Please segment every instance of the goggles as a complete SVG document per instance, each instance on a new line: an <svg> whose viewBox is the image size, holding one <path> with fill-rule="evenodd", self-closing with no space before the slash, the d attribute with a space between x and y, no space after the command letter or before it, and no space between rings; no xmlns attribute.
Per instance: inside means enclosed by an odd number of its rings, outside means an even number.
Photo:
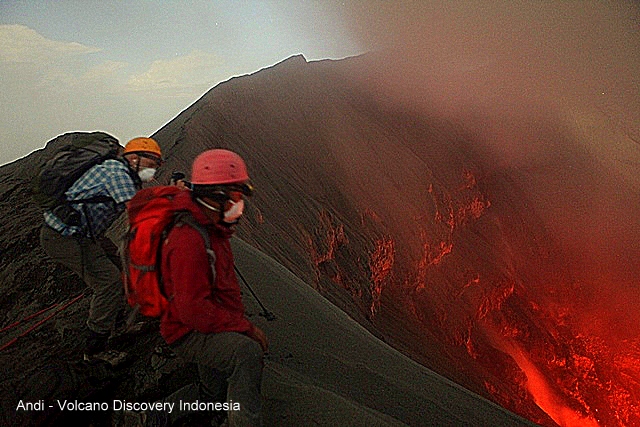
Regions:
<svg viewBox="0 0 640 427"><path fill-rule="evenodd" d="M239 192L248 197L252 196L255 188L249 183L245 183L243 184L232 184L210 185L193 185L192 191L198 196L203 197L207 197L215 201L220 203L224 202L230 198L230 193L235 192Z"/></svg>

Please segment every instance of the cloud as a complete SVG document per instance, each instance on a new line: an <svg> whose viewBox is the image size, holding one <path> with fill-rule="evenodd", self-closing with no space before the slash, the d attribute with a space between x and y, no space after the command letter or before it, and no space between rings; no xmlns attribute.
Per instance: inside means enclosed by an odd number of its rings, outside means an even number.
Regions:
<svg viewBox="0 0 640 427"><path fill-rule="evenodd" d="M77 42L59 41L48 39L29 27L21 25L0 25L0 71L3 75L6 90L18 91L22 98L33 92L44 93L60 98L81 96L85 93L95 93L101 91L108 93L123 92L126 81L126 73L122 72L129 64L125 62L108 60L94 64L97 58L89 55L103 51L96 47L87 46Z"/></svg>
<svg viewBox="0 0 640 427"><path fill-rule="evenodd" d="M128 63L120 61L106 61L90 68L83 76L84 79L89 80L96 80L106 78L111 76L117 73L124 68L128 67Z"/></svg>
<svg viewBox="0 0 640 427"><path fill-rule="evenodd" d="M73 129L82 130L103 129L125 139L143 134L150 134L164 124L171 115L182 109L224 77L228 70L223 69L224 62L218 57L202 51L195 50L186 55L150 62L147 71L135 73L135 65L117 58L107 58L112 52L80 43L52 40L23 25L0 25L0 136L0 165L26 154L54 136ZM34 116L38 120L34 127Z"/></svg>
<svg viewBox="0 0 640 427"><path fill-rule="evenodd" d="M18 63L32 63L55 62L67 58L99 52L99 48L88 46L75 42L67 42L52 40L46 38L34 30L22 25L0 25L0 61Z"/></svg>
<svg viewBox="0 0 640 427"><path fill-rule="evenodd" d="M131 76L128 81L128 86L131 90L139 92L162 93L168 96L191 96L194 90L213 84L216 80L214 71L221 66L222 62L218 56L198 50L194 50L188 54L168 60L155 60L146 72Z"/></svg>

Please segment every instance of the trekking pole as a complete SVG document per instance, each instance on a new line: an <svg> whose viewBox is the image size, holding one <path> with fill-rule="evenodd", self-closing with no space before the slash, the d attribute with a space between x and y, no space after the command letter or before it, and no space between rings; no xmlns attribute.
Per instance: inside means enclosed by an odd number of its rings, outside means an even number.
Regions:
<svg viewBox="0 0 640 427"><path fill-rule="evenodd" d="M276 320L276 316L271 312L267 310L248 283L241 273L236 265L233 266L236 272L245 285L249 290L253 297L258 303L262 310L261 316L265 317L266 321L271 321Z"/></svg>
<svg viewBox="0 0 640 427"><path fill-rule="evenodd" d="M16 342L21 338L27 335L31 332L36 329L47 321L52 318L57 314L64 310L77 301L84 297L84 294L80 294L74 298L52 313L32 326L24 332L19 335L0 347L0 352L6 349L12 345Z"/></svg>

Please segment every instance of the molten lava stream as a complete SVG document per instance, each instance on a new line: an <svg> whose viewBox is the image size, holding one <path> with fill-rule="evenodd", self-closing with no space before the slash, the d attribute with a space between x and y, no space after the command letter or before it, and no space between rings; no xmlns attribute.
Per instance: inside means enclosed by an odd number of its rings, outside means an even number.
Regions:
<svg viewBox="0 0 640 427"><path fill-rule="evenodd" d="M487 335L492 341L496 348L511 356L527 378L526 388L532 396L535 403L539 407L546 413L561 427L600 427L599 423L592 418L584 416L572 409L564 403L563 397L554 391L548 380L529 359L525 353L518 344L511 340L501 336L490 328L486 328Z"/></svg>

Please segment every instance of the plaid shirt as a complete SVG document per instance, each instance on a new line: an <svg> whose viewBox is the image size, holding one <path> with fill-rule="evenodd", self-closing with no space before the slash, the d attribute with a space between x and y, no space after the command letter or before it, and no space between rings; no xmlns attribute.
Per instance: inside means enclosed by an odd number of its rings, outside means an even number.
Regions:
<svg viewBox="0 0 640 427"><path fill-rule="evenodd" d="M125 203L133 197L138 189L129 173L129 167L120 160L107 160L102 163L92 167L79 178L66 192L66 198L70 201L100 196L108 196L114 199L104 203L99 202L91 203L81 203L70 205L80 213L81 226L68 226L50 211L45 211L44 215L45 223L55 230L66 236L81 234L87 237L97 237L106 231L125 209Z"/></svg>

